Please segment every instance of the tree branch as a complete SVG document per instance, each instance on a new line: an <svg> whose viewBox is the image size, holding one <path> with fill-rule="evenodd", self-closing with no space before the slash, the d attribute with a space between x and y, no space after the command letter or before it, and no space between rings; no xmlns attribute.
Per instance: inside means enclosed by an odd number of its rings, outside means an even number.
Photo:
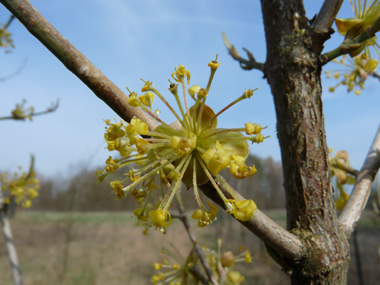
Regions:
<svg viewBox="0 0 380 285"><path fill-rule="evenodd" d="M338 221L340 226L345 232L348 236L353 231L368 200L369 195L371 190L371 186L373 182L380 167L380 125L372 145L367 156L363 166L357 177L357 180L353 190L347 203L340 215Z"/></svg>
<svg viewBox="0 0 380 285"><path fill-rule="evenodd" d="M343 162L338 160L334 163L331 164L331 166L338 168L348 173L356 178L358 175L359 173L360 172L352 167L353 166L347 165Z"/></svg>
<svg viewBox="0 0 380 285"><path fill-rule="evenodd" d="M75 75L94 92L96 96L102 100L122 118L128 122L135 116L147 123L150 130L154 130L158 124L139 108L131 106L127 104L127 96L113 83L103 74L82 54L53 27L27 0L0 0L0 1L29 31L32 34L47 48Z"/></svg>
<svg viewBox="0 0 380 285"><path fill-rule="evenodd" d="M13 279L15 285L23 285L23 280L22 275L19 263L16 248L14 242L10 225L5 209L4 204L3 195L1 189L1 182L0 185L0 223L2 228L2 232L4 237L4 242L6 247L11 268L12 275Z"/></svg>
<svg viewBox="0 0 380 285"><path fill-rule="evenodd" d="M316 33L328 33L336 17L337 13L338 13L343 2L343 0L325 0L315 20L312 25L312 27Z"/></svg>
<svg viewBox="0 0 380 285"><path fill-rule="evenodd" d="M242 69L247 70L257 69L262 71L265 76L265 65L262 63L257 62L251 52L244 48L242 49L247 53L249 60L247 60L241 57L234 46L229 41L225 33L223 32L222 31L223 40L226 47L232 57L233 58L238 61Z"/></svg>
<svg viewBox="0 0 380 285"><path fill-rule="evenodd" d="M379 31L380 29L380 17L379 17L370 28L365 29L362 33L353 39L346 42L345 40L338 48L337 48L320 56L320 59L321 65L324 65L330 61L340 56L341 55L349 53L355 50L360 47L360 44L371 38L375 36L375 33Z"/></svg>
<svg viewBox="0 0 380 285"><path fill-rule="evenodd" d="M249 230L285 258L294 260L301 258L303 251L303 245L301 241L298 237L287 231L280 226L259 210L258 209L254 212L254 216L246 222L238 221ZM224 203L214 188L210 181L205 184L200 186L200 188L204 194L216 203L222 208L225 209ZM220 185L219 186L223 193L228 199L233 198L227 190ZM246 199L236 192L237 196L242 200Z"/></svg>

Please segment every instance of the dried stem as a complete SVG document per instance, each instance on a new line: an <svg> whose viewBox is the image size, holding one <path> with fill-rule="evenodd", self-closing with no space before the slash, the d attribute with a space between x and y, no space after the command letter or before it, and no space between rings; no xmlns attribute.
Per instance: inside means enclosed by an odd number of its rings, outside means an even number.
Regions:
<svg viewBox="0 0 380 285"><path fill-rule="evenodd" d="M219 284L214 275L200 247L197 243L196 238L193 232L191 231L189 222L187 217L184 213L184 208L182 200L180 195L180 191L177 191L176 195L176 199L178 203L180 215L173 215L172 213L172 218L178 218L183 224L188 234L189 238L194 245L195 250L208 277L208 278L213 285L217 285Z"/></svg>
<svg viewBox="0 0 380 285"><path fill-rule="evenodd" d="M154 130L158 124L139 108L131 106L127 104L127 96L113 83L103 74L82 54L53 27L27 0L0 0L0 1L29 31L32 34L47 48L73 73L85 84L102 100L122 118L128 122L135 116L147 123L150 130Z"/></svg>
<svg viewBox="0 0 380 285"><path fill-rule="evenodd" d="M233 58L238 61L242 69L247 70L257 69L260 70L265 73L265 65L262 63L257 62L251 52L244 48L242 49L247 53L249 60L247 60L241 57L234 46L229 41L225 33L223 32L222 34L224 43L229 53L232 57Z"/></svg>
<svg viewBox="0 0 380 285"><path fill-rule="evenodd" d="M22 285L23 281L20 267L19 263L16 249L11 230L10 224L6 214L5 207L3 207L3 195L1 189L1 182L0 184L0 221L4 238L4 242L7 250L8 256L10 263L13 280L15 285Z"/></svg>
<svg viewBox="0 0 380 285"><path fill-rule="evenodd" d="M371 190L371 186L373 182L380 167L380 125L377 133L362 168L357 176L356 183L348 201L342 212L339 217L338 221L340 226L345 232L348 235L352 233L361 214L364 209L367 202Z"/></svg>

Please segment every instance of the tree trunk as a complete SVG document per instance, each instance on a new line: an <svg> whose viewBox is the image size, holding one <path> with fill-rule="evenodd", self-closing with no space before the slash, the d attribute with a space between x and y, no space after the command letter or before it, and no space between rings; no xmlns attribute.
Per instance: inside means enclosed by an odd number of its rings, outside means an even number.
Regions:
<svg viewBox="0 0 380 285"><path fill-rule="evenodd" d="M293 267L292 284L346 284L347 273L349 262L349 247L347 237L338 229L333 190L330 179L330 173L328 156L329 152L326 141L322 103L321 72L321 66L318 59L323 47L323 42L330 36L326 34L319 34L310 29L305 13L302 1L293 0L275 1L261 0L266 37L267 49L267 58L265 66L265 74L272 91L276 110L278 139L280 144L284 177L284 187L286 192L287 224L288 230L302 239L305 244L304 254L302 260L290 260L286 261Z"/></svg>

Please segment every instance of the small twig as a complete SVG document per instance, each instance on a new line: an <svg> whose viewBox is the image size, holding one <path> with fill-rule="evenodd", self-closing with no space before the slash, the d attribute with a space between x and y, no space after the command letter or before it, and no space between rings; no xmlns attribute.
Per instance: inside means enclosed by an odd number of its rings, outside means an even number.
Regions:
<svg viewBox="0 0 380 285"><path fill-rule="evenodd" d="M320 61L322 66L329 62L330 61L344 54L346 54L359 48L361 43L375 36L375 33L380 30L380 16L371 27L366 29L359 35L353 39L346 42L345 40L338 48L337 48L320 56Z"/></svg>
<svg viewBox="0 0 380 285"><path fill-rule="evenodd" d="M5 28L9 28L9 27L11 23L15 18L16 17L12 14L9 19L7 23L5 24Z"/></svg>
<svg viewBox="0 0 380 285"><path fill-rule="evenodd" d="M58 98L56 103L52 103L51 107L47 108L47 110L30 114L30 116L24 116L16 117L14 116L0 117L0 120L6 120L10 119L17 120L25 120L26 118L33 117L37 116L42 115L53 112L58 109L59 104L59 100Z"/></svg>
<svg viewBox="0 0 380 285"><path fill-rule="evenodd" d="M27 60L25 59L21 64L21 66L14 72L6 76L0 78L0 82L3 82L8 80L16 76L22 72L22 71L25 67Z"/></svg>
<svg viewBox="0 0 380 285"><path fill-rule="evenodd" d="M3 195L1 189L1 182L0 185L0 221L4 238L5 245L7 249L8 256L10 263L13 280L15 285L22 285L23 283L22 275L19 263L16 249L9 221L6 214L5 210L3 206Z"/></svg>
<svg viewBox="0 0 380 285"><path fill-rule="evenodd" d="M208 278L213 285L217 285L219 284L214 275L200 247L197 243L196 238L193 232L191 231L189 222L187 217L184 213L184 208L182 200L180 195L180 191L177 191L176 195L176 199L179 206L179 209L180 215L178 215L172 214L172 218L178 218L183 224L188 234L189 238L194 245L194 248L208 277Z"/></svg>
<svg viewBox="0 0 380 285"><path fill-rule="evenodd" d="M223 32L222 31L223 40L226 47L232 57L233 58L238 61L242 69L247 70L257 69L262 71L264 74L265 67L263 63L260 63L256 61L252 53L246 49L244 47L243 50L247 53L249 60L247 60L241 57L234 46L229 41L225 33Z"/></svg>
<svg viewBox="0 0 380 285"><path fill-rule="evenodd" d="M189 269L189 272L193 275L203 284L208 285L209 283L209 282L202 274L196 266L194 266Z"/></svg>
<svg viewBox="0 0 380 285"><path fill-rule="evenodd" d="M343 2L343 0L325 0L314 22L313 23L311 28L316 32L321 33L328 33L336 17L337 13L338 13Z"/></svg>
<svg viewBox="0 0 380 285"><path fill-rule="evenodd" d="M369 74L375 78L378 78L376 79L380 80L380 74L376 73L378 72L373 71L369 73Z"/></svg>
<svg viewBox="0 0 380 285"><path fill-rule="evenodd" d="M359 171L355 169L351 166L347 165L343 162L339 160L338 160L334 163L330 165L337 168L338 168L355 177L357 177L359 175Z"/></svg>
<svg viewBox="0 0 380 285"><path fill-rule="evenodd" d="M380 167L380 125L377 133L362 168L359 173L357 177L356 183L352 192L344 208L339 217L338 221L341 228L345 231L347 235L350 235L354 229L359 218L366 205L371 190L371 186L373 182Z"/></svg>

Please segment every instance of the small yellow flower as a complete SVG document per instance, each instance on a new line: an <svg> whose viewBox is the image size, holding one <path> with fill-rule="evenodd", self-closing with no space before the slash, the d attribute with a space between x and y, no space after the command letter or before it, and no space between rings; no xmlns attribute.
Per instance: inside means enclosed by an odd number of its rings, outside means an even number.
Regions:
<svg viewBox="0 0 380 285"><path fill-rule="evenodd" d="M246 127L246 134L249 135L256 134L260 134L262 129L261 125L259 124L246 123L245 125Z"/></svg>
<svg viewBox="0 0 380 285"><path fill-rule="evenodd" d="M215 221L218 211L218 209L213 205L207 201L207 203L209 206L211 210L212 211L207 211L206 209L202 210L197 208L191 217L194 219L198 220L198 226L200 227L204 227L210 224L214 219Z"/></svg>
<svg viewBox="0 0 380 285"><path fill-rule="evenodd" d="M147 222L149 218L149 209L146 209L142 214L143 208L139 208L134 210L134 215L140 220Z"/></svg>
<svg viewBox="0 0 380 285"><path fill-rule="evenodd" d="M342 191L339 187L340 192L340 196L337 200L336 202L336 206L339 211L342 211L345 205L349 198L349 196L342 188Z"/></svg>
<svg viewBox="0 0 380 285"><path fill-rule="evenodd" d="M252 261L252 257L249 251L247 250L245 254L245 263L251 263Z"/></svg>
<svg viewBox="0 0 380 285"><path fill-rule="evenodd" d="M25 201L21 203L22 207L26 208L30 208L32 204L31 200L25 200Z"/></svg>
<svg viewBox="0 0 380 285"><path fill-rule="evenodd" d="M237 271L232 270L227 273L227 281L229 282L228 284L234 285L238 285L242 283L246 279Z"/></svg>
<svg viewBox="0 0 380 285"><path fill-rule="evenodd" d="M111 121L110 120L106 120L105 122L109 127L107 128L106 126L106 132L104 135L105 140L107 141L114 140L120 138L122 138L125 134L124 125L122 120L118 123L111 123Z"/></svg>
<svg viewBox="0 0 380 285"><path fill-rule="evenodd" d="M151 109L152 105L154 101L154 93L152 92L148 92L140 96L139 97L140 100L143 104Z"/></svg>
<svg viewBox="0 0 380 285"><path fill-rule="evenodd" d="M228 212L234 215L236 219L243 221L248 221L253 215L257 208L256 204L251 200L237 201L238 200L228 199L232 206L232 211Z"/></svg>
<svg viewBox="0 0 380 285"><path fill-rule="evenodd" d="M216 62L218 61L212 61L210 62L209 62L208 66L212 69L216 70L221 64L221 63Z"/></svg>
<svg viewBox="0 0 380 285"><path fill-rule="evenodd" d="M134 182L140 179L140 174L135 175L134 171L132 170L130 170L128 174L128 175L132 182Z"/></svg>
<svg viewBox="0 0 380 285"><path fill-rule="evenodd" d="M110 182L110 186L114 189L113 190L117 196L118 199L122 199L125 195L125 194L123 190L123 185L121 185L119 180L115 180L115 181Z"/></svg>
<svg viewBox="0 0 380 285"><path fill-rule="evenodd" d="M135 92L131 92L133 93L129 94L129 96L127 100L127 102L130 106L135 107L139 107L139 105L137 95Z"/></svg>
<svg viewBox="0 0 380 285"><path fill-rule="evenodd" d="M196 92L198 95L198 93L201 88L199 85L193 85L195 86L191 86L188 90L189 95L195 100L196 100L195 96Z"/></svg>
<svg viewBox="0 0 380 285"><path fill-rule="evenodd" d="M169 226L171 222L171 216L169 212L168 211L156 210L152 210L150 214L151 221L152 221L155 226L162 229L165 227Z"/></svg>
<svg viewBox="0 0 380 285"><path fill-rule="evenodd" d="M38 197L39 194L37 190L33 188L29 188L28 190L27 188L27 193L29 197L29 199L33 200L34 199L37 197Z"/></svg>
<svg viewBox="0 0 380 285"><path fill-rule="evenodd" d="M350 39L352 39L360 35L364 31L368 28L370 28L378 18L380 14L380 6L377 0L371 1L373 0L366 1L363 5L362 0L351 0L350 3L355 14L355 18L341 19L335 19L338 31L341 35L345 36L349 35ZM360 47L350 52L351 57L354 57L358 55L365 49L367 54L369 54L368 46L372 44L371 43L371 39L361 43ZM375 50L378 49L374 46ZM358 1L358 3L354 2Z"/></svg>
<svg viewBox="0 0 380 285"><path fill-rule="evenodd" d="M202 157L207 163L206 165L211 172L216 175L217 174L223 169L226 169L230 162L230 158L227 154L226 150L225 149L219 142L220 141L216 141L215 148L209 149L202 155Z"/></svg>
<svg viewBox="0 0 380 285"><path fill-rule="evenodd" d="M191 83L190 82L190 76L191 76L189 71L181 64L180 65L171 75L173 79L177 82L183 83L185 76L187 79L187 84ZM175 78L174 76L175 74Z"/></svg>

